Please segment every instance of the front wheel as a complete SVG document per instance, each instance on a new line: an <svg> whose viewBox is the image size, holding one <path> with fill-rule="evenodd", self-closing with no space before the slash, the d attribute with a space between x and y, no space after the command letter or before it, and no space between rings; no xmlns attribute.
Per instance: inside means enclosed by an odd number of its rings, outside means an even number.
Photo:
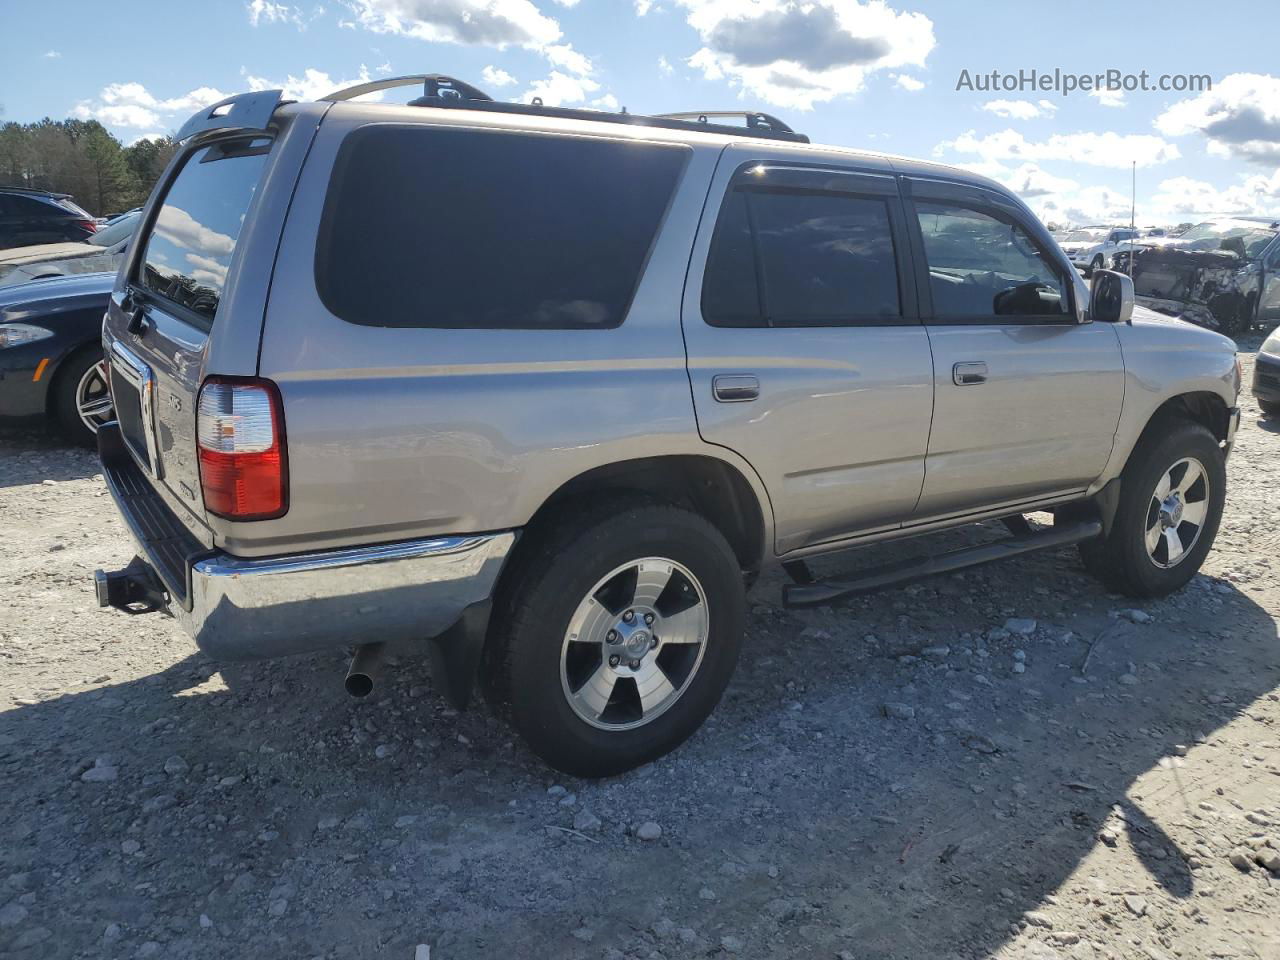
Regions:
<svg viewBox="0 0 1280 960"><path fill-rule="evenodd" d="M106 368L100 347L92 346L83 348L69 358L59 370L52 388L54 413L63 431L69 438L82 445L91 447L96 444L96 434L99 427L115 417L108 384Z"/></svg>
<svg viewBox="0 0 1280 960"><path fill-rule="evenodd" d="M1217 534L1225 500L1225 467L1223 451L1212 433L1201 424L1174 420L1160 424L1138 443L1121 477L1120 504L1107 538L1082 544L1080 552L1087 568L1112 590L1136 597L1158 597L1184 586L1198 572Z"/></svg>
<svg viewBox="0 0 1280 960"><path fill-rule="evenodd" d="M700 515L679 507L648 502L610 500L597 503L575 518L563 513L560 522L532 530L499 595L497 618L486 655L485 683L491 698L508 707L512 723L533 750L553 767L573 775L596 777L620 773L669 752L696 731L718 702L735 667L744 628L745 604L742 573L734 552L720 532Z"/></svg>

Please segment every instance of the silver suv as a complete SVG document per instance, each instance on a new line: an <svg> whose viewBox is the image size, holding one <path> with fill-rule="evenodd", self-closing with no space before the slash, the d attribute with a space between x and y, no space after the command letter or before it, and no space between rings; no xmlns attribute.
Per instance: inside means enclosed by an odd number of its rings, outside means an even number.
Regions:
<svg viewBox="0 0 1280 960"><path fill-rule="evenodd" d="M96 575L98 602L132 612L168 611L212 657L241 660L355 645L348 689L367 694L384 645L415 645L431 654L438 690L462 705L476 680L548 764L582 776L618 773L670 750L698 729L725 690L740 650L746 586L766 561L784 563L789 605L829 604L851 594L1034 549L1078 543L1085 564L1115 590L1151 597L1182 587L1202 563L1219 525L1240 380L1231 340L1135 307L1127 277L1100 270L1090 291L1036 218L1002 186L959 169L813 144L771 116L640 116L500 103L449 77L425 76L366 84L313 103L281 103L278 91L237 95L187 122L180 151L146 207L138 239L121 268L103 328L118 423L99 431L104 476L139 550L127 569ZM834 582L813 582L804 558L987 520L1004 520L1011 536ZM408 106L354 101L353 96L408 82L426 86ZM1054 520L1033 526L1023 514L1043 511Z"/></svg>

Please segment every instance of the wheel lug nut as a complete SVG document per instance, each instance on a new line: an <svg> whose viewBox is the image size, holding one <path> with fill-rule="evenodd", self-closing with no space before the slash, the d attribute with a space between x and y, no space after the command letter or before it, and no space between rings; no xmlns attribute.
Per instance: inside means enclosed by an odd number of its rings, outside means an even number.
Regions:
<svg viewBox="0 0 1280 960"><path fill-rule="evenodd" d="M639 669L641 665L641 661L637 659L630 661L630 665L631 669L635 670Z"/></svg>
<svg viewBox="0 0 1280 960"><path fill-rule="evenodd" d="M608 631L606 638L608 642L613 643L617 642L618 636L617 631L612 629Z"/></svg>
<svg viewBox="0 0 1280 960"><path fill-rule="evenodd" d="M658 637L655 635L651 636L650 645L650 649L656 649L658 645L659 641Z"/></svg>
<svg viewBox="0 0 1280 960"><path fill-rule="evenodd" d="M655 618L653 613L646 613L644 616L644 621L646 625L652 625Z"/></svg>
<svg viewBox="0 0 1280 960"><path fill-rule="evenodd" d="M620 662L620 657L616 655L609 656L608 662L610 667L617 667Z"/></svg>
<svg viewBox="0 0 1280 960"><path fill-rule="evenodd" d="M624 622L631 623L634 619L634 611L628 610L624 613L622 618Z"/></svg>

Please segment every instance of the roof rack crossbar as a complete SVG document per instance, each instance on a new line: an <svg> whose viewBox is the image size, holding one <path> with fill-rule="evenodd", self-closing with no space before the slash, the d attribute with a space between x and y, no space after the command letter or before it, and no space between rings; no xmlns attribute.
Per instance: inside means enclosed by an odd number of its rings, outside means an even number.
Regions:
<svg viewBox="0 0 1280 960"><path fill-rule="evenodd" d="M420 84L424 85L424 95L409 102L413 106L441 107L602 122L680 130L696 130L730 136L749 136L793 142L809 143L808 137L795 131L783 121L769 114L758 111L705 111L647 116L627 113L625 109L618 113L579 108L545 106L537 97L532 104L500 102L468 83L440 74L418 74L371 81L333 92L320 99L324 102L343 102L364 95L394 88ZM746 127L712 123L711 118L734 117L746 119Z"/></svg>
<svg viewBox="0 0 1280 960"><path fill-rule="evenodd" d="M410 105L438 105L438 101L493 101L492 97L472 85L443 74L420 74L395 77L355 85L326 95L320 100L330 102L342 102L367 94L400 87L421 84L424 88L424 96L413 101Z"/></svg>
<svg viewBox="0 0 1280 960"><path fill-rule="evenodd" d="M667 119L680 120L692 120L706 125L711 118L743 118L749 130L762 128L783 133L792 133L796 132L787 124L773 115L760 111L686 111L680 112L657 114L653 116Z"/></svg>

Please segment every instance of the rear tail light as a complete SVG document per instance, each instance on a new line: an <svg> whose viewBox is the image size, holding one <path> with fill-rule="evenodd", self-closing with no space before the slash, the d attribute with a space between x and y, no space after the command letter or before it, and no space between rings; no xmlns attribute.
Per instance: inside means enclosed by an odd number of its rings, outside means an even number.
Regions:
<svg viewBox="0 0 1280 960"><path fill-rule="evenodd" d="M76 225L90 233L96 233L99 228L99 225L95 220L79 220L75 221Z"/></svg>
<svg viewBox="0 0 1280 960"><path fill-rule="evenodd" d="M270 381L253 378L208 378L202 386L197 405L197 438L201 484L206 511L232 520L261 520L282 516L287 510L287 464L282 406L278 390Z"/></svg>

